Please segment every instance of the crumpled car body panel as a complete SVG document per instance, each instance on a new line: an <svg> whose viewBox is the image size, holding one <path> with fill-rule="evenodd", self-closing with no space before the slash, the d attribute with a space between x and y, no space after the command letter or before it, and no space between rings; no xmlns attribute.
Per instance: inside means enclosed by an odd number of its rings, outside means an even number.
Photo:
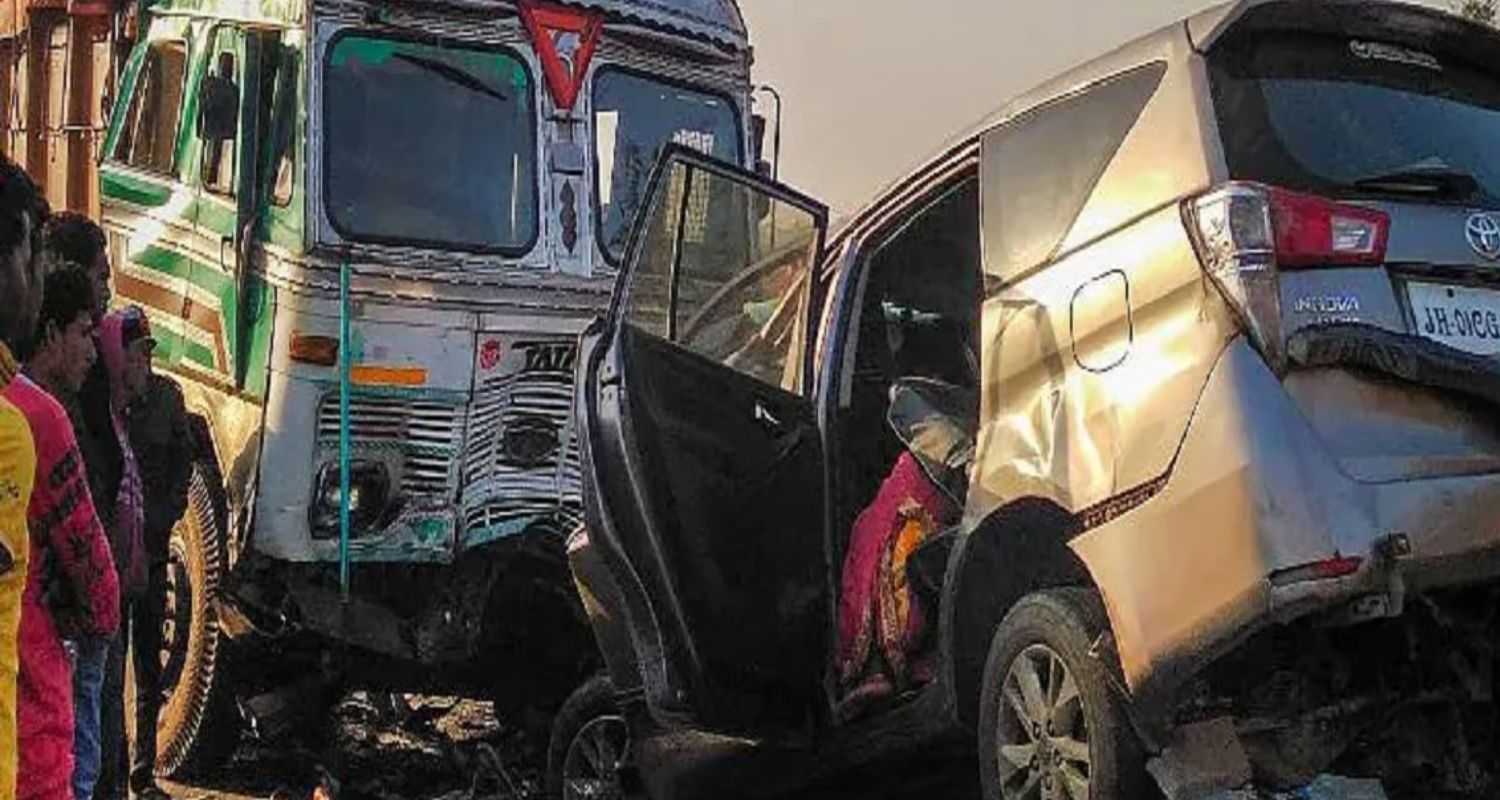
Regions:
<svg viewBox="0 0 1500 800"><path fill-rule="evenodd" d="M1493 509L1500 507L1500 474L1474 474L1380 483L1362 482L1346 472L1276 377L1246 341L1240 339L1223 352L1203 393L1169 480L1160 493L1136 511L1083 533L1071 543L1105 596L1126 681L1145 710L1168 700L1183 681L1257 630L1368 595L1399 599L1406 591L1459 585L1500 576L1500 527L1493 524ZM1364 560L1354 574L1327 581L1277 583L1277 573L1342 556ZM1399 368L1413 375L1430 368L1439 379L1442 365L1455 363L1452 354L1439 353L1429 365L1425 347L1406 341L1413 351ZM1405 544L1399 559L1388 557L1382 545L1397 535ZM1351 351L1336 347L1316 352L1364 352L1370 340L1360 332Z"/></svg>

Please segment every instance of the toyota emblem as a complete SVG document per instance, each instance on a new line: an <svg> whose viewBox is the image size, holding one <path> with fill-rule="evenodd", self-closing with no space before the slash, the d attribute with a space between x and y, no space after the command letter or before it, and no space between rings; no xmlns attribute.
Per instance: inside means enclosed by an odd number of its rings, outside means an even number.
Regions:
<svg viewBox="0 0 1500 800"><path fill-rule="evenodd" d="M1495 260L1500 259L1500 222L1493 213L1474 213L1469 219L1466 226L1466 233L1469 243L1476 253L1488 260Z"/></svg>

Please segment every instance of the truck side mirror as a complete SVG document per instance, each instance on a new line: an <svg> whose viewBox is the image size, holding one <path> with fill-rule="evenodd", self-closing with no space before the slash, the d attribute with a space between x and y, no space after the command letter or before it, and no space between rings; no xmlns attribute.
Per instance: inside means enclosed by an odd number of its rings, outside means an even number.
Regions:
<svg viewBox="0 0 1500 800"><path fill-rule="evenodd" d="M235 139L238 130L239 90L233 81L219 76L209 75L204 77L199 96L199 135L206 142L220 142Z"/></svg>

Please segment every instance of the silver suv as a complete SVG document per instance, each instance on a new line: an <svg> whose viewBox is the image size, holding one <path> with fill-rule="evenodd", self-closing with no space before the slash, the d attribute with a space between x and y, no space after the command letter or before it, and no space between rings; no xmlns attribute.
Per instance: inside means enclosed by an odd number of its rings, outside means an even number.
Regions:
<svg viewBox="0 0 1500 800"><path fill-rule="evenodd" d="M664 156L608 316L586 333L577 386L589 517L570 542L573 568L610 670L576 695L554 729L551 776L563 793L638 773L659 797L686 779L681 738L691 732L777 765L732 788L767 787L767 775L810 777L915 748L975 740L987 798L1129 798L1154 781L1172 798L1244 786L1298 787L1331 770L1425 791L1492 792L1500 749L1493 692L1500 605L1500 33L1430 9L1362 0L1251 0L1211 10L1120 48L1025 95L884 194L830 240L817 202L680 149Z"/></svg>

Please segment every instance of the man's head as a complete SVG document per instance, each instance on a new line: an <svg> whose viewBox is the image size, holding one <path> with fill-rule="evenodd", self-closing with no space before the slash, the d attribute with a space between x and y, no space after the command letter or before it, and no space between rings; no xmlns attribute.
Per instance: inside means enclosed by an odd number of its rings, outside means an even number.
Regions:
<svg viewBox="0 0 1500 800"><path fill-rule="evenodd" d="M140 397L147 389L151 373L151 358L156 342L152 336L148 318L140 307L133 305L107 315L101 324L100 347L110 377L113 400L122 407Z"/></svg>
<svg viewBox="0 0 1500 800"><path fill-rule="evenodd" d="M42 240L44 250L54 261L74 264L86 270L93 282L96 303L95 314L97 322L106 313L111 295L109 284L111 266L109 261L105 234L99 226L87 217L76 212L64 211L51 216L43 227Z"/></svg>
<svg viewBox="0 0 1500 800"><path fill-rule="evenodd" d="M42 224L47 216L46 203L27 174L11 161L0 155L0 299L0 339L16 349L23 349L37 326L37 316L41 304L45 274L40 260L34 258Z"/></svg>
<svg viewBox="0 0 1500 800"><path fill-rule="evenodd" d="M132 305L123 310L122 335L125 356L123 381L131 399L138 398L146 392L151 374L152 356L157 342L152 335L148 317L139 306Z"/></svg>
<svg viewBox="0 0 1500 800"><path fill-rule="evenodd" d="M94 305L92 281L87 272L75 267L66 267L54 271L46 277L33 349L29 361L32 371L55 388L74 393L78 392L96 358L93 335L95 325L93 313Z"/></svg>

